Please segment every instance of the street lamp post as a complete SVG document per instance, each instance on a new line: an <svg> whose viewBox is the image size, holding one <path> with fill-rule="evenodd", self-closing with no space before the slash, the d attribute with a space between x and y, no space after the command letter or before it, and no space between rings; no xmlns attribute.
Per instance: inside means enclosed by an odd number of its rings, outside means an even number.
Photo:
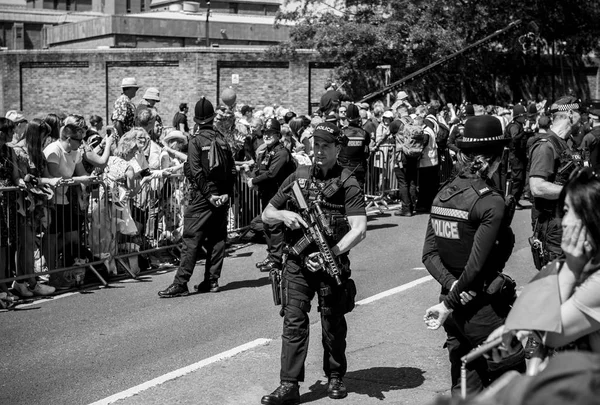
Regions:
<svg viewBox="0 0 600 405"><path fill-rule="evenodd" d="M207 3L206 20L205 31L206 43L206 47L210 47L209 30L209 26L210 6L210 0L208 0Z"/></svg>

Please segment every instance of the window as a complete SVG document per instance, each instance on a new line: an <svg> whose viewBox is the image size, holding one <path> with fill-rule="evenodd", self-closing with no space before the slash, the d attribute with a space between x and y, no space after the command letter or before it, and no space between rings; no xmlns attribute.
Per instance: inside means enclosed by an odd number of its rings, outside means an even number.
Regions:
<svg viewBox="0 0 600 405"><path fill-rule="evenodd" d="M229 3L229 13L232 14L238 14L238 3Z"/></svg>
<svg viewBox="0 0 600 405"><path fill-rule="evenodd" d="M131 0L126 0L126 13L131 13Z"/></svg>
<svg viewBox="0 0 600 405"><path fill-rule="evenodd" d="M67 11L71 11L71 0L66 0L66 9Z"/></svg>

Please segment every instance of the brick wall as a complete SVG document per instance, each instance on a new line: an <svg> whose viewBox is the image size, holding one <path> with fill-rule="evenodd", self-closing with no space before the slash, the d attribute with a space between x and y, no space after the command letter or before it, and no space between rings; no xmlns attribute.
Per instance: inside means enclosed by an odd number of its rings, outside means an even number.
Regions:
<svg viewBox="0 0 600 405"><path fill-rule="evenodd" d="M259 48L250 50L190 48L169 49L123 49L60 51L9 51L0 53L0 113L13 109L22 110L28 118L43 116L51 112L65 112L81 114L87 118L91 114L97 114L105 118L111 115L113 102L121 93L120 85L123 77L135 77L141 87L133 102L137 104L148 87L157 87L161 93L161 101L157 106L165 124L170 124L180 102L188 102L193 113L193 106L200 96L204 95L215 104L221 104L222 100L217 100L217 93L230 86L236 90L238 107L246 103L258 106L278 104L302 113L308 113L309 82L314 83L310 100L317 101L323 92L323 77L328 76L331 69L309 69L309 63L317 61L315 53L306 52L298 61L276 60L266 60L263 50ZM239 76L239 84L233 84L231 77L235 74ZM309 80L309 73L315 77Z"/></svg>

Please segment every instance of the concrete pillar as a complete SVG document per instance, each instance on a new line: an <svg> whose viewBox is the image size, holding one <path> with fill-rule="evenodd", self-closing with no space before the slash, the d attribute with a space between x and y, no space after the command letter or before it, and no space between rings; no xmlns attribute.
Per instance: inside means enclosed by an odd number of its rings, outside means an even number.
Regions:
<svg viewBox="0 0 600 405"><path fill-rule="evenodd" d="M13 44L13 49L18 50L26 49L25 48L25 35L24 24L22 23L15 23L12 28Z"/></svg>

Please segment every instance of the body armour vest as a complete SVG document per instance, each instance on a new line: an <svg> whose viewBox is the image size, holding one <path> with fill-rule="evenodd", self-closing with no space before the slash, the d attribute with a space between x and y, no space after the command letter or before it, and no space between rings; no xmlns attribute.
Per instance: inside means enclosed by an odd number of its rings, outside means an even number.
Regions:
<svg viewBox="0 0 600 405"><path fill-rule="evenodd" d="M533 144L531 148L531 153L543 142L549 142L554 152L554 169L552 174L548 177L547 181L555 184L564 185L568 179L572 171L579 167L583 166L583 160L580 153L572 150L567 146L566 142L560 140L557 135L550 133L542 137ZM548 216L556 216L557 200L550 200L542 198L534 198L534 204L533 209Z"/></svg>
<svg viewBox="0 0 600 405"><path fill-rule="evenodd" d="M325 218L324 222L329 230L323 230L330 247L335 246L350 229L349 223L345 214L345 194L343 186L344 181L351 175L349 170L337 165L331 171L332 175L325 179L318 179L312 175L312 166L300 166L296 171L296 178L302 190L303 195L309 205L318 199ZM295 244L303 235L303 230L297 230L289 233L289 237L285 240L291 245ZM302 254L307 254L317 250L314 245L306 249ZM296 207L290 206L291 210L297 212Z"/></svg>
<svg viewBox="0 0 600 405"><path fill-rule="evenodd" d="M365 147L368 146L370 139L366 131L361 128L352 126L348 126L342 130L348 139L348 144L342 147L338 157L338 161L342 166L353 168L360 165L366 166L366 161L368 154Z"/></svg>
<svg viewBox="0 0 600 405"><path fill-rule="evenodd" d="M451 273L457 277L462 273L472 250L475 235L480 223L470 220L471 211L478 200L492 194L502 195L481 179L469 179L458 176L440 191L435 198L431 210L431 222L436 238L435 238L441 260Z"/></svg>

